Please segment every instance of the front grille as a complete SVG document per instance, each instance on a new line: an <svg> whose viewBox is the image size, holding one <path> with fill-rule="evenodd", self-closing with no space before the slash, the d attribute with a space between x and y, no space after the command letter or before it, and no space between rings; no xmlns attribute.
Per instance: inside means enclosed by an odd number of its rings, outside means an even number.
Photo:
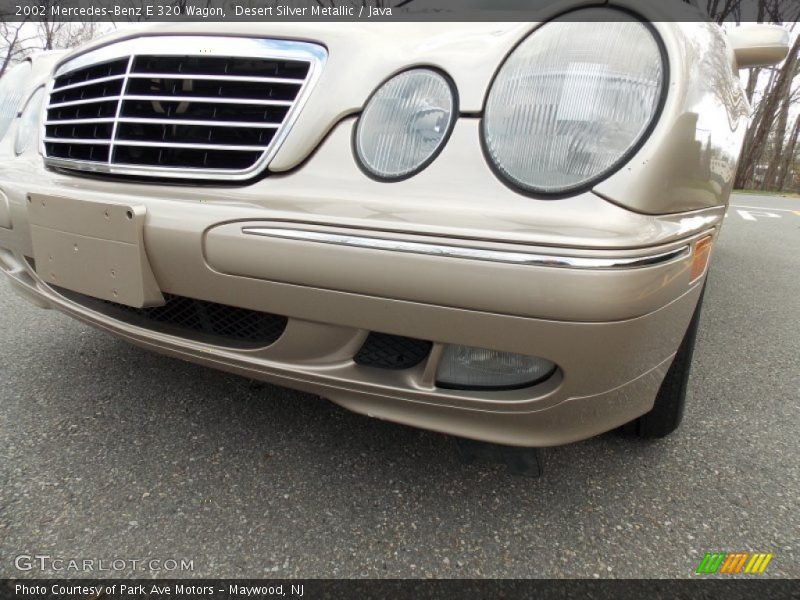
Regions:
<svg viewBox="0 0 800 600"><path fill-rule="evenodd" d="M158 307L136 308L88 296L61 288L54 288L59 294L85 307L129 324L199 341L225 346L240 348L256 348L269 346L278 340L286 328L288 321L286 317L238 307L164 293L165 305Z"/></svg>
<svg viewBox="0 0 800 600"><path fill-rule="evenodd" d="M371 332L354 359L357 364L377 368L397 370L409 369L421 363L429 354L432 347L432 342L382 333Z"/></svg>
<svg viewBox="0 0 800 600"><path fill-rule="evenodd" d="M210 179L245 179L263 170L285 137L305 99L326 57L322 47L307 43L241 38L212 38L189 36L139 38L111 45L69 61L58 69L50 90L43 131L45 161L51 166L115 174Z"/></svg>

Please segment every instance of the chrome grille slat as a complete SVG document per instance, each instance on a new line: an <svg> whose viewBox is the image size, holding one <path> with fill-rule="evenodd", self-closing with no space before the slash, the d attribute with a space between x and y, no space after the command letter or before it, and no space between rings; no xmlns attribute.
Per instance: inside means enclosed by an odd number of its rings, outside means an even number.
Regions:
<svg viewBox="0 0 800 600"><path fill-rule="evenodd" d="M324 48L316 44L279 40L200 36L148 36L114 43L68 60L58 68L48 90L50 98L42 125L42 149L47 166L83 171L161 177L245 180L265 168L285 138L318 79L328 55Z"/></svg>
<svg viewBox="0 0 800 600"><path fill-rule="evenodd" d="M124 73L120 75L117 75L94 79L84 81L72 84L64 85L57 87L53 91L61 92L67 90L74 89L98 83L104 83L118 80L126 78Z"/></svg>
<svg viewBox="0 0 800 600"><path fill-rule="evenodd" d="M268 77L246 76L218 75L191 75L175 73L129 73L128 78L145 79L178 79L209 80L215 80L237 82L274 83L302 85L304 80L300 79Z"/></svg>
<svg viewBox="0 0 800 600"><path fill-rule="evenodd" d="M78 100L49 104L47 108L58 108L86 104L98 103L108 101L118 101L137 100L161 102L190 102L213 103L238 104L272 106L293 106L293 101L246 99L219 97L169 96L145 95L126 95L122 96L109 96Z"/></svg>
<svg viewBox="0 0 800 600"><path fill-rule="evenodd" d="M110 140L109 153L109 162L113 161L114 157L114 153L115 141L117 137L118 125L123 105L122 99L117 104L115 118L112 128ZM125 79L123 79L121 94L124 96L127 85L127 80L131 70L134 60L134 56L129 56L125 72Z"/></svg>
<svg viewBox="0 0 800 600"><path fill-rule="evenodd" d="M44 123L45 126L50 125L79 124L102 123L107 123L116 121L114 117L110 117L106 118L96 118L74 119L46 120Z"/></svg>
<svg viewBox="0 0 800 600"><path fill-rule="evenodd" d="M109 145L108 139L94 139L70 138L69 141L70 144L82 144L105 145ZM51 138L45 137L43 142L50 143L64 143L64 138Z"/></svg>
<svg viewBox="0 0 800 600"><path fill-rule="evenodd" d="M138 141L134 140L115 139L113 146L136 146L140 147L202 149L217 150L242 151L262 151L266 149L266 146L240 146L220 144L206 144L190 143ZM70 143L79 144L89 144L96 145L104 143L104 140L94 139L88 139L70 138ZM61 143L65 140L61 138L46 138L43 139L47 143Z"/></svg>
<svg viewBox="0 0 800 600"><path fill-rule="evenodd" d="M218 127L262 128L273 129L277 129L281 123L253 122L245 122L235 121L231 122L203 120L175 119L132 118L128 117L120 117L117 122L124 123L143 123L182 125L204 125Z"/></svg>
<svg viewBox="0 0 800 600"><path fill-rule="evenodd" d="M160 102L186 102L217 103L234 104L268 106L292 106L293 101L245 99L222 97L166 96L146 95L124 95L123 101L136 100Z"/></svg>
<svg viewBox="0 0 800 600"><path fill-rule="evenodd" d="M89 99L77 100L58 103L54 103L48 104L48 109L60 108L74 106L92 104L96 103L99 104L104 102L119 101L120 96L110 96L106 97L100 97Z"/></svg>
<svg viewBox="0 0 800 600"><path fill-rule="evenodd" d="M116 121L120 123L147 123L181 125L205 125L217 127L263 128L271 129L275 129L279 127L280 123L254 122L241 122L237 121L231 122L203 120L175 119L161 119L121 117L117 119L110 117L108 118L80 119L49 120L44 122L44 126L53 125L84 124L101 123L107 123Z"/></svg>

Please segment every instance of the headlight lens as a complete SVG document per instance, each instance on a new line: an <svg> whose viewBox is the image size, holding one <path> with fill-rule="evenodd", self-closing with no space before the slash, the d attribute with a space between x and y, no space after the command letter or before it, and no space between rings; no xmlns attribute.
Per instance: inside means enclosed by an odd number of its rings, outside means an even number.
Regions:
<svg viewBox="0 0 800 600"><path fill-rule="evenodd" d="M413 69L399 74L380 87L370 100L359 120L355 138L357 156L365 169L378 178L390 180L404 178L421 170L434 159L443 146L452 128L456 112L456 102L453 90L447 79L438 72L427 69Z"/></svg>
<svg viewBox="0 0 800 600"><path fill-rule="evenodd" d="M40 116L44 94L44 88L38 88L31 97L23 110L16 136L14 148L17 155L19 155L26 151L37 138Z"/></svg>
<svg viewBox="0 0 800 600"><path fill-rule="evenodd" d="M0 80L0 140L4 137L14 119L16 118L31 71L31 65L29 61L24 61L5 74Z"/></svg>
<svg viewBox="0 0 800 600"><path fill-rule="evenodd" d="M587 186L617 169L648 131L660 107L666 67L659 42L649 27L626 13L607 9L586 9L570 13L544 25L528 37L511 55L499 71L488 98L483 125L484 140L489 157L504 178L517 186L534 193L561 194Z"/></svg>

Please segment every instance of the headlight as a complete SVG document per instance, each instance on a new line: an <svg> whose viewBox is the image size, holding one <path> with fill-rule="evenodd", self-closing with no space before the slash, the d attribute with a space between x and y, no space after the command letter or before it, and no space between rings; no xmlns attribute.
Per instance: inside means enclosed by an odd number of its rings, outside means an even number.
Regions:
<svg viewBox="0 0 800 600"><path fill-rule="evenodd" d="M31 70L31 65L29 61L24 61L12 69L0 79L0 140L4 137L14 119L16 118L25 89L28 82Z"/></svg>
<svg viewBox="0 0 800 600"><path fill-rule="evenodd" d="M456 101L453 89L448 80L438 72L427 69L413 69L399 74L381 86L371 98L359 120L355 136L356 154L363 167L371 174L381 179L396 180L415 174L431 163L443 146L452 129L456 114Z"/></svg>
<svg viewBox="0 0 800 600"><path fill-rule="evenodd" d="M24 153L37 138L41 112L44 95L44 88L38 88L28 101L22 113L19 126L17 130L14 148L16 155Z"/></svg>
<svg viewBox="0 0 800 600"><path fill-rule="evenodd" d="M483 137L488 156L504 179L530 193L562 194L590 186L620 167L647 135L660 109L666 69L661 43L650 27L624 12L607 9L586 9L570 13L544 25L528 37L509 57L498 73L488 98L483 123Z"/></svg>

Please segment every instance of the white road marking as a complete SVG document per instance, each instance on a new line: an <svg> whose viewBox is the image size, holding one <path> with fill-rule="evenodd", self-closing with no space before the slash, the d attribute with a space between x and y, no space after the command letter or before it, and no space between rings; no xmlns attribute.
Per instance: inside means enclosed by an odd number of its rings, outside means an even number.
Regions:
<svg viewBox="0 0 800 600"><path fill-rule="evenodd" d="M758 221L757 217L764 218L776 218L780 219L782 217L777 214L763 211L745 210L736 210L739 214L744 220L751 221Z"/></svg>
<svg viewBox="0 0 800 600"><path fill-rule="evenodd" d="M761 206L732 205L729 206L732 208L751 209L761 211L766 210L770 211L787 212L792 212L792 213L796 212L794 209L776 208Z"/></svg>

